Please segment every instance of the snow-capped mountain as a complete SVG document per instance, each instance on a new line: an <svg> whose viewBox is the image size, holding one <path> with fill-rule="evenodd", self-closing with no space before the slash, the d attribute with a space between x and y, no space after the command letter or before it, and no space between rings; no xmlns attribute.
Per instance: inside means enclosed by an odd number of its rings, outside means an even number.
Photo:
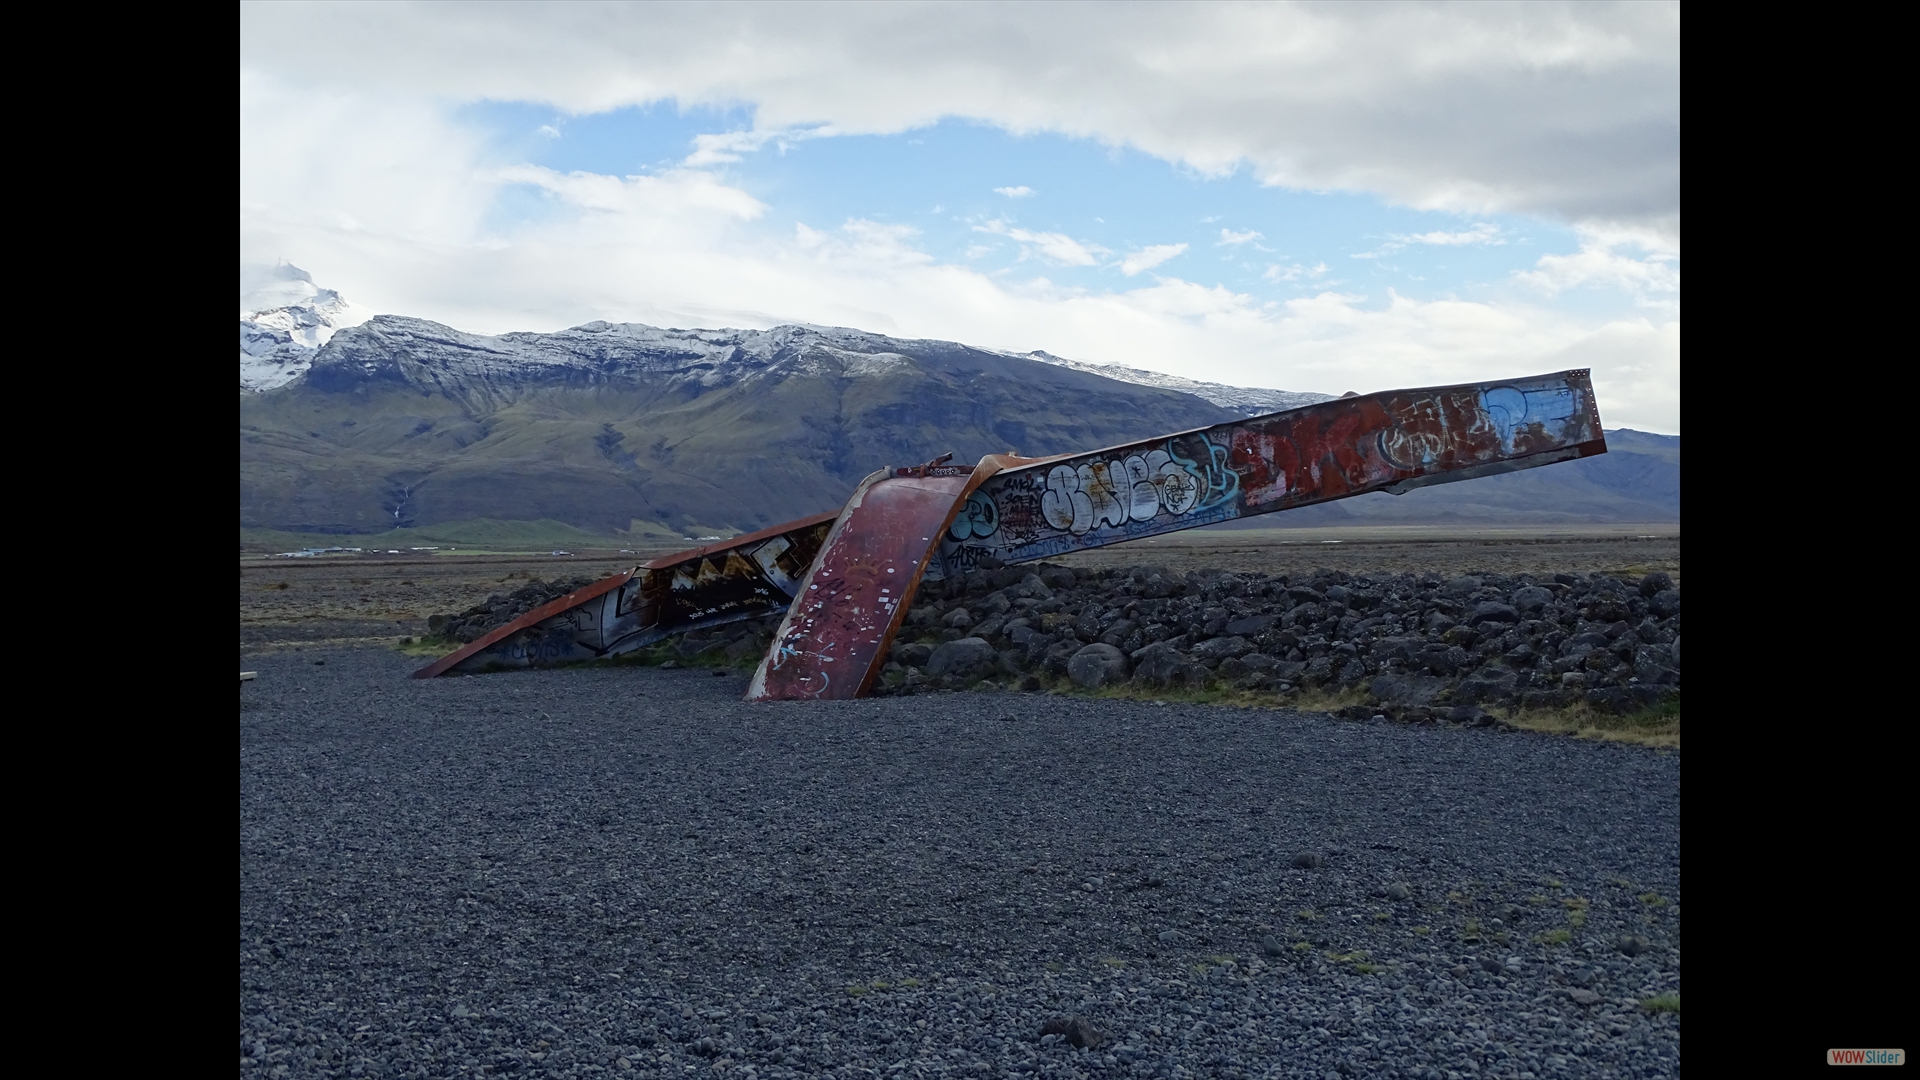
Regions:
<svg viewBox="0 0 1920 1080"><path fill-rule="evenodd" d="M1330 394L1241 387L1188 379L1115 364L1094 364L1069 360L1039 351L1019 355L1046 363L1130 383L1191 394L1219 406L1241 412L1249 416L1301 407L1335 398Z"/></svg>
<svg viewBox="0 0 1920 1080"><path fill-rule="evenodd" d="M319 533L377 532L394 526L476 520L559 521L611 535L639 524L694 535L754 529L838 505L871 470L951 454L961 462L1008 450L1033 456L1082 451L1325 400L1325 394L1241 388L1120 367L821 326L696 330L594 322L551 333L470 334L423 319L365 313L284 263L242 274L241 526ZM1678 440L1638 452L1623 439L1617 453L1549 469L1291 513L1294 522L1388 513L1388 520L1426 521L1445 511L1488 520L1670 520L1678 514Z"/></svg>
<svg viewBox="0 0 1920 1080"><path fill-rule="evenodd" d="M513 333L495 336L466 334L435 326L439 333L459 343L454 350L466 364L490 369L497 377L524 366L533 369L573 366L584 361L598 369L616 355L618 366L660 371L689 367L708 385L746 375L805 343L813 349L799 351L816 359L821 348L841 354L841 374L856 375L880 371L905 360L899 350L968 348L957 343L898 339L847 328L784 325L767 330L684 330L595 322L549 334ZM242 392L261 392L286 386L310 370L316 353L338 330L368 322L373 313L344 300L337 291L317 286L307 272L284 261L276 266L241 267L240 383ZM1132 384L1188 394L1247 416L1329 400L1334 395L1232 386L1183 378L1115 364L1091 364L1036 351L998 353ZM417 320L397 320L395 326L432 326Z"/></svg>
<svg viewBox="0 0 1920 1080"><path fill-rule="evenodd" d="M259 392L287 385L310 368L314 354L338 329L363 323L374 314L347 301L335 291L316 286L307 272L284 261L274 266L240 266L240 391Z"/></svg>
<svg viewBox="0 0 1920 1080"><path fill-rule="evenodd" d="M242 525L320 532L377 531L394 525L480 518L585 522L608 534L638 521L695 535L761 527L838 504L874 469L952 454L957 461L1008 451L1042 456L1208 426L1237 414L1195 396L949 342L892 338L846 329L786 325L768 330L684 330L595 322L552 333L470 334L427 320L383 314L338 332L314 353L306 372L274 390L241 394Z"/></svg>

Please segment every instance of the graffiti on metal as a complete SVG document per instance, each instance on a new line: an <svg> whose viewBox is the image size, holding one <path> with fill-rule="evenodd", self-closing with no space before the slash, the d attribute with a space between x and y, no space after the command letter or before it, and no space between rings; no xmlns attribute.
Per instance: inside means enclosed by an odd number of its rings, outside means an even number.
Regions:
<svg viewBox="0 0 1920 1080"><path fill-rule="evenodd" d="M1607 452L1588 372L1579 370L1496 383L1395 391L1346 398L1083 454L1031 459L992 455L973 468L938 459L918 467L884 469L865 479L845 508L646 563L537 609L416 673L417 678L458 671L549 665L616 655L682 632L780 612L787 614L749 689L749 698L846 698L865 693L921 580L963 574L983 564L1011 564L1377 491L1401 493L1417 487L1517 470Z"/></svg>
<svg viewBox="0 0 1920 1080"><path fill-rule="evenodd" d="M964 574L985 560L1015 563L1371 492L1395 492L1605 452L1605 446L1588 374L1583 369L1493 384L1396 391L1346 398L1000 472L971 493L948 529L934 575Z"/></svg>

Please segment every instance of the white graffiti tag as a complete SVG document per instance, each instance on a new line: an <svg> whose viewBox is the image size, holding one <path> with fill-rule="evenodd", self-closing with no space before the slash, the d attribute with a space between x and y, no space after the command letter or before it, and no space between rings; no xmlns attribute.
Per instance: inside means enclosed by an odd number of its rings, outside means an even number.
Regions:
<svg viewBox="0 0 1920 1080"><path fill-rule="evenodd" d="M1130 521L1148 521L1163 510L1176 516L1190 512L1199 500L1199 483L1190 470L1174 460L1165 449L1157 449L1142 455L1131 455L1120 461L1094 461L1075 467L1058 465L1048 473L1046 490L1041 499L1043 517L1052 527L1078 535L1102 525L1118 527Z"/></svg>
<svg viewBox="0 0 1920 1080"><path fill-rule="evenodd" d="M1070 531L1076 534L1083 533L1092 527L1093 511L1090 499L1080 489L1079 477L1071 466L1060 465L1049 471L1046 490L1042 497L1042 512L1049 525L1057 529Z"/></svg>
<svg viewBox="0 0 1920 1080"><path fill-rule="evenodd" d="M1114 480L1112 463L1097 461L1081 465L1077 471L1081 489L1088 496L1095 525L1121 526L1128 520L1128 507L1121 500Z"/></svg>
<svg viewBox="0 0 1920 1080"><path fill-rule="evenodd" d="M1166 449L1156 449L1143 456L1129 459L1129 472L1133 471L1131 462L1138 460L1145 479L1155 488L1159 504L1170 514L1177 516L1186 514L1194 508L1199 498L1199 487L1197 479L1185 466L1174 460Z"/></svg>

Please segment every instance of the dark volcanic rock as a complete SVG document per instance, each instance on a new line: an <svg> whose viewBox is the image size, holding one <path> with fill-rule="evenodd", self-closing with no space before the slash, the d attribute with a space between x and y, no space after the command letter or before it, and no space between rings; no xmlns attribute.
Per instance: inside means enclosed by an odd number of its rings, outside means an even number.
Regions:
<svg viewBox="0 0 1920 1080"><path fill-rule="evenodd" d="M1263 633L1272 627L1277 620L1277 616L1268 614L1245 617L1231 621L1226 624L1225 631L1229 636L1252 637Z"/></svg>
<svg viewBox="0 0 1920 1080"><path fill-rule="evenodd" d="M1134 677L1144 685L1155 687L1170 685L1191 663L1191 658L1181 653L1165 642L1156 642L1136 651L1132 656Z"/></svg>
<svg viewBox="0 0 1920 1080"><path fill-rule="evenodd" d="M430 634L463 643L474 641L491 631L525 615L536 609L594 583L594 578L577 577L570 579L547 581L533 580L508 594L491 596L485 604L477 605L457 614L449 613L430 615L428 621Z"/></svg>
<svg viewBox="0 0 1920 1080"><path fill-rule="evenodd" d="M1075 684L1087 690L1124 681L1128 673L1127 657L1115 646L1096 642L1078 650L1069 661L1067 667L1069 676Z"/></svg>
<svg viewBox="0 0 1920 1080"><path fill-rule="evenodd" d="M1438 677L1411 675L1381 675L1373 678L1368 687L1374 699L1384 704L1407 706L1428 706L1446 687L1446 681Z"/></svg>
<svg viewBox="0 0 1920 1080"><path fill-rule="evenodd" d="M1196 659L1217 661L1232 657L1238 657L1252 651L1252 645L1244 637L1216 637L1200 642L1193 647L1192 654Z"/></svg>
<svg viewBox="0 0 1920 1080"><path fill-rule="evenodd" d="M976 677L991 672L998 656L990 643L978 637L968 637L942 644L934 649L926 664L927 674L934 676Z"/></svg>
<svg viewBox="0 0 1920 1080"><path fill-rule="evenodd" d="M891 654L892 660L904 666L917 667L926 666L934 651L934 647L930 644L917 642L896 645Z"/></svg>
<svg viewBox="0 0 1920 1080"><path fill-rule="evenodd" d="M1302 678L1307 666L1306 662L1290 661L1278 661L1266 672L1272 680L1279 682L1298 683Z"/></svg>
<svg viewBox="0 0 1920 1080"><path fill-rule="evenodd" d="M1513 606L1496 601L1486 601L1476 605L1467 620L1469 625L1480 626L1487 623L1513 623L1519 621L1520 616Z"/></svg>
<svg viewBox="0 0 1920 1080"><path fill-rule="evenodd" d="M1513 604L1518 611L1524 614L1540 612L1553 602L1553 595L1550 590L1536 586L1526 586L1516 590L1513 595Z"/></svg>
<svg viewBox="0 0 1920 1080"><path fill-rule="evenodd" d="M1454 691L1452 700L1459 704L1490 704L1504 702L1512 697L1517 676L1515 672L1495 667L1479 669L1461 681Z"/></svg>

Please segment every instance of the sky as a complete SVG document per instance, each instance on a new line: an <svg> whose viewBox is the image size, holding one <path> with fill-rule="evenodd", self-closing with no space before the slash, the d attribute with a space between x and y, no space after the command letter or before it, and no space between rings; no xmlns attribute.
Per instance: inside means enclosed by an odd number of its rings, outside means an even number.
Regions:
<svg viewBox="0 0 1920 1080"><path fill-rule="evenodd" d="M593 5L272 3L241 6L240 262L289 261L364 309L429 318L470 332L550 331L598 319L681 327L758 327L802 322L1132 366L1216 382L1332 393L1471 382L1589 366L1606 426L1679 433L1679 17L1676 5L886 4Z"/></svg>

